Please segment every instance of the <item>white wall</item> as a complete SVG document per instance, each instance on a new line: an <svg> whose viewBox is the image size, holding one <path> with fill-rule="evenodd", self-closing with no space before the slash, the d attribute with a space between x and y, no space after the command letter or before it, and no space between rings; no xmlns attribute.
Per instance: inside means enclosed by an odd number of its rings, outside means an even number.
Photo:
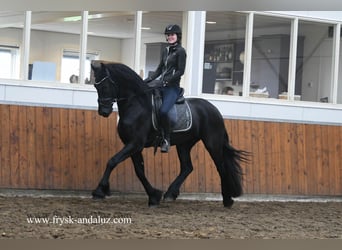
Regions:
<svg viewBox="0 0 342 250"><path fill-rule="evenodd" d="M8 28L0 28L0 44L5 45L17 46L21 46L23 33L22 29Z"/></svg>

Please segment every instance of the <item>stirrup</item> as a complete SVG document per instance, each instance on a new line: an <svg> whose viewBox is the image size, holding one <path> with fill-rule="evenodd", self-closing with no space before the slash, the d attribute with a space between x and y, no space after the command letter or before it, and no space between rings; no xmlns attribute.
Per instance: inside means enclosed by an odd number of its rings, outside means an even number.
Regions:
<svg viewBox="0 0 342 250"><path fill-rule="evenodd" d="M169 141L167 139L163 139L161 146L161 152L163 153L167 153L169 151L170 145Z"/></svg>

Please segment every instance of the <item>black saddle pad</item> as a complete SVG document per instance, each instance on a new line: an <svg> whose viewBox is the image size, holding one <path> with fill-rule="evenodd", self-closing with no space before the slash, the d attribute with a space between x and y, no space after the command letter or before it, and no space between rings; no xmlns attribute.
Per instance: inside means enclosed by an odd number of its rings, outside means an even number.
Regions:
<svg viewBox="0 0 342 250"><path fill-rule="evenodd" d="M172 132L182 132L186 131L190 129L192 125L192 117L190 108L186 99L184 102L180 103L176 103L169 112L168 114L171 124ZM153 107L152 118L153 125L155 130L159 130L159 118L158 120L159 114L158 116L159 109L161 105L161 98L159 97L155 97L153 94L152 99L152 103Z"/></svg>

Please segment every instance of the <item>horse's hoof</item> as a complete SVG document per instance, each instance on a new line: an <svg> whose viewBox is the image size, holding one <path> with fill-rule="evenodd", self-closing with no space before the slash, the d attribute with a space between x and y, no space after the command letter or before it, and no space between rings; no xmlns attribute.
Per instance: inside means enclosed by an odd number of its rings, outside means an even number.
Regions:
<svg viewBox="0 0 342 250"><path fill-rule="evenodd" d="M164 200L166 202L174 202L176 199L172 197L164 197L163 201Z"/></svg>
<svg viewBox="0 0 342 250"><path fill-rule="evenodd" d="M100 199L104 199L105 197L105 195L104 194L100 194L98 191L97 193L95 189L92 193L92 198L95 199L99 200Z"/></svg>
<svg viewBox="0 0 342 250"><path fill-rule="evenodd" d="M159 204L155 205L151 204L148 204L148 207L152 209L154 208L158 208L159 206Z"/></svg>
<svg viewBox="0 0 342 250"><path fill-rule="evenodd" d="M173 192L171 191L170 193L169 191L165 193L164 196L163 200L166 202L168 202L175 201L177 198L179 194L179 191Z"/></svg>
<svg viewBox="0 0 342 250"><path fill-rule="evenodd" d="M231 208L233 206L234 202L234 200L230 198L228 199L224 199L223 201L224 207L229 208Z"/></svg>
<svg viewBox="0 0 342 250"><path fill-rule="evenodd" d="M109 184L105 185L99 184L96 189L92 192L92 195L94 199L104 199L106 195L107 196L111 195L110 190Z"/></svg>
<svg viewBox="0 0 342 250"><path fill-rule="evenodd" d="M153 194L149 198L148 206L151 208L151 207L155 207L159 205L160 203L161 197L162 199L163 192L160 190L158 190L156 189Z"/></svg>

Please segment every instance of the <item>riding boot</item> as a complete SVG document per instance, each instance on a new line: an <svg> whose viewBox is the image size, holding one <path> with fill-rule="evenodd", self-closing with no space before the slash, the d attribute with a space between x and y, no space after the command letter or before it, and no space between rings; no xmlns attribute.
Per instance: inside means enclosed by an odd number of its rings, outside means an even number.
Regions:
<svg viewBox="0 0 342 250"><path fill-rule="evenodd" d="M168 119L168 117L161 119L162 131L161 129L162 140L160 148L161 146L161 152L163 153L167 153L169 150L171 144L170 143L170 123Z"/></svg>

